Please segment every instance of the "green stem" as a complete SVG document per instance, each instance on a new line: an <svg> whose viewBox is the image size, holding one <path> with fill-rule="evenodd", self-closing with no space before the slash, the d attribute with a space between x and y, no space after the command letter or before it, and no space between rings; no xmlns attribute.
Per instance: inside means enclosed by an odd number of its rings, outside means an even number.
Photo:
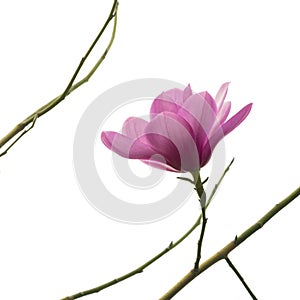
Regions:
<svg viewBox="0 0 300 300"><path fill-rule="evenodd" d="M205 209L206 211L205 207L202 207L202 226L199 241L198 240L197 253L196 260L194 265L194 269L198 269L199 268L199 264L201 257L201 253L203 241L205 230L207 222L206 214Z"/></svg>
<svg viewBox="0 0 300 300"><path fill-rule="evenodd" d="M297 189L279 203L277 204L268 212L254 224L246 230L240 235L235 237L234 240L229 243L224 247L208 259L201 264L198 269L193 269L190 271L175 285L165 294L158 300L167 300L171 299L188 284L194 279L206 270L219 261L228 257L228 254L236 248L258 230L260 229L271 219L280 211L289 204L296 198L300 195L300 186Z"/></svg>
<svg viewBox="0 0 300 300"><path fill-rule="evenodd" d="M6 154L26 133L32 129L35 122L39 117L45 114L56 106L61 102L71 93L79 87L88 81L95 72L105 58L111 47L115 37L117 22L117 15L118 1L114 0L110 13L105 23L97 36L80 62L63 93L41 107L17 125L6 135L0 140L0 149L21 132L18 138L4 151L0 155L0 157ZM76 83L74 83L77 77L79 72L87 59L98 42L109 24L114 18L114 24L111 37L107 47L104 52L94 66L86 76L82 79ZM32 124L30 128L26 130L24 129L30 124Z"/></svg>
<svg viewBox="0 0 300 300"><path fill-rule="evenodd" d="M194 269L198 269L200 260L201 258L201 253L204 236L206 226L207 222L206 213L206 194L204 190L202 181L200 176L200 172L196 172L198 173L192 173L192 174L194 178L195 186L195 190L196 190L199 197L200 205L201 205L202 217L202 226L199 240L198 241L197 252L196 259L194 265Z"/></svg>
<svg viewBox="0 0 300 300"><path fill-rule="evenodd" d="M225 258L225 259L229 266L234 272L241 282L245 288L248 292L250 296L251 296L253 300L257 300L256 296L254 294L251 290L249 286L247 284L244 279L236 268L228 257Z"/></svg>
<svg viewBox="0 0 300 300"><path fill-rule="evenodd" d="M129 278L135 275L143 272L146 268L159 259L186 239L200 224L202 218L201 214L192 227L179 239L175 243L171 242L167 248L166 248L151 259L139 267L132 271L120 277L103 284L97 287L63 298L62 300L72 300L76 299L92 294L97 293L113 285ZM206 206L207 207L210 203L214 196L217 190L231 166L234 160L232 160L225 170L209 196Z"/></svg>

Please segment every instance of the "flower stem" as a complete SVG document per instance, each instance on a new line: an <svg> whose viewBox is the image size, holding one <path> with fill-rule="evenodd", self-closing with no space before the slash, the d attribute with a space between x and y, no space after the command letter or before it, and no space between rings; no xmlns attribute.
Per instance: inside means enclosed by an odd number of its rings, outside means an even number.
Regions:
<svg viewBox="0 0 300 300"><path fill-rule="evenodd" d="M201 253L204 235L207 222L206 213L206 194L204 190L202 180L201 182L200 172L196 172L198 173L192 173L192 174L194 178L195 185L195 189L199 197L199 201L201 206L202 216L202 226L199 241L198 239L197 253L196 260L194 265L194 269L198 269L200 260L201 258Z"/></svg>
<svg viewBox="0 0 300 300"><path fill-rule="evenodd" d="M186 239L200 224L201 218L202 220L202 215L200 215L192 227L179 239L175 243L171 242L167 248L166 248L151 259L139 267L132 271L120 277L103 284L95 288L90 289L73 295L68 297L63 298L62 300L72 300L76 299L92 294L97 293L113 285L129 278L135 275L143 272L146 268L159 259ZM210 204L216 192L228 171L233 163L234 159L233 158L229 165L227 166L219 180L216 184L209 197L207 202L206 207Z"/></svg>
<svg viewBox="0 0 300 300"><path fill-rule="evenodd" d="M213 265L219 261L228 257L228 254L236 248L253 234L260 229L271 219L279 212L296 198L300 195L300 186L288 196L276 205L260 219L254 224L246 230L240 235L235 237L233 241L229 242L227 245L217 252L212 256L201 264L198 269L193 269L190 271L175 285L165 294L158 300L170 300L194 279Z"/></svg>
<svg viewBox="0 0 300 300"><path fill-rule="evenodd" d="M198 269L199 268L199 264L201 257L201 253L203 241L205 231L207 220L206 216L205 207L203 207L202 210L202 226L200 236L198 243L197 252L196 260L194 265L194 269Z"/></svg>
<svg viewBox="0 0 300 300"><path fill-rule="evenodd" d="M17 125L7 134L2 138L0 140L0 149L15 137L19 134L19 135L7 148L7 149L0 153L0 157L5 155L21 138L33 128L36 121L39 117L45 114L56 106L61 102L71 93L79 87L88 81L95 72L105 58L111 47L115 37L117 22L117 13L118 1L114 0L111 10L107 19L105 23L97 36L91 45L86 53L81 60L71 79L63 92L55 98L46 104L41 107ZM105 50L99 59L94 66L86 76L82 79L76 83L74 83L82 67L103 34L109 24L114 18L114 24L110 40ZM31 125L27 130L26 127L30 125Z"/></svg>
<svg viewBox="0 0 300 300"><path fill-rule="evenodd" d="M241 282L252 298L253 300L257 300L257 298L256 297L247 284L244 279L236 268L228 257L225 257L225 259L229 266L234 272L237 276Z"/></svg>

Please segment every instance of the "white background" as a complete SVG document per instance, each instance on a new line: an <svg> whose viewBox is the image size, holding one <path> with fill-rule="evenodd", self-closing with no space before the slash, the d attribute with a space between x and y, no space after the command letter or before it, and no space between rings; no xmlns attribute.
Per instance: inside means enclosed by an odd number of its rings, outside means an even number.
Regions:
<svg viewBox="0 0 300 300"><path fill-rule="evenodd" d="M74 93L56 109L38 120L35 128L5 156L0 159L0 267L1 299L41 299L46 300L59 299L76 292L96 286L123 274L145 262L178 238L194 223L199 212L196 198L191 198L184 207L168 218L156 223L138 226L119 223L101 215L89 205L80 191L73 172L72 150L75 130L83 111L97 96L110 87L128 80L149 77L165 78L192 85L195 91L207 90L214 94L223 82L231 81L228 97L233 103L233 113L249 102L254 102L253 110L247 120L226 139L226 155L228 163L234 155L236 160L208 213L208 222L203 251L203 259L207 258L252 224L299 185L299 86L300 54L299 35L300 21L297 1L169 1L149 1L127 0L120 3L118 33L114 44L106 60L90 82ZM0 88L0 132L1 138L17 123L63 90L76 66L106 17L112 1L23 1L2 2L0 13ZM264 227L232 253L231 257L259 299L299 299L299 250L300 202L298 198ZM85 299L158 299L193 266L199 231L195 231L185 242L140 274L124 282ZM251 299L225 262L220 262L192 282L174 299Z"/></svg>

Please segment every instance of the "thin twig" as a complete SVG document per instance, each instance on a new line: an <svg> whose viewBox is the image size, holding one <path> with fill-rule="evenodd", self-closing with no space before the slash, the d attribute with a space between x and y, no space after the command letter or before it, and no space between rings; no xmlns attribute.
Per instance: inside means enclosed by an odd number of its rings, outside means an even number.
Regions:
<svg viewBox="0 0 300 300"><path fill-rule="evenodd" d="M194 185L195 184L194 181L189 178L185 177L176 177L176 178L190 183Z"/></svg>
<svg viewBox="0 0 300 300"><path fill-rule="evenodd" d="M77 68L68 84L63 93L41 107L29 116L16 126L6 135L0 140L0 149L16 136L21 133L9 147L4 151L0 155L0 157L4 155L27 133L33 128L35 123L37 119L51 110L61 102L71 93L83 84L86 83L95 72L105 58L107 54L111 47L115 37L117 21L117 15L118 1L114 0L110 13L105 23L97 36L80 62ZM109 24L114 18L114 25L109 43L105 50L99 59L94 66L86 76L78 82L74 84L79 72L87 59L98 42ZM26 127L31 124L30 128L26 129Z"/></svg>
<svg viewBox="0 0 300 300"><path fill-rule="evenodd" d="M219 261L228 257L228 254L236 248L258 230L260 229L271 219L280 211L289 204L296 198L300 195L300 185L296 190L275 206L260 219L254 224L246 230L240 235L235 237L234 240L229 243L224 247L208 259L201 264L198 269L193 269L190 271L175 285L165 294L158 300L170 300L187 285L198 276L213 265Z"/></svg>
<svg viewBox="0 0 300 300"><path fill-rule="evenodd" d="M76 299L92 294L97 293L113 285L129 278L137 274L141 273L149 266L159 259L186 239L200 224L201 218L202 220L202 215L200 215L197 220L191 228L179 239L175 242L171 242L167 248L166 248L141 266L130 272L120 277L103 284L97 287L63 298L62 300L72 300ZM209 197L207 202L206 207L210 204L217 190L224 178L226 174L229 170L234 160L232 160L223 173Z"/></svg>
<svg viewBox="0 0 300 300"><path fill-rule="evenodd" d="M254 294L250 288L247 284L242 276L234 265L228 257L225 258L225 259L229 266L234 272L241 282L245 288L248 292L250 296L251 296L253 300L257 300L256 296Z"/></svg>
<svg viewBox="0 0 300 300"><path fill-rule="evenodd" d="M208 197L206 207L208 207L210 203L218 189L219 186L223 180L223 179L229 170L233 163L235 159L233 157L231 161L224 171L222 175L217 183L214 187L211 193L209 199Z"/></svg>

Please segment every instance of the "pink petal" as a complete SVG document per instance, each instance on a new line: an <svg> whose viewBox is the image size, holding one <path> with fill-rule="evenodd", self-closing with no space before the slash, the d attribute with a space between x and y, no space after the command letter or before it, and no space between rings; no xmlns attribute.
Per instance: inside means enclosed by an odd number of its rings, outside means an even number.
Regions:
<svg viewBox="0 0 300 300"><path fill-rule="evenodd" d="M224 139L224 134L221 126L217 125L214 129L214 133L210 138L206 140L206 142L203 146L202 150L200 153L200 155L201 167L205 166L208 162L211 156L214 149L218 143L223 137Z"/></svg>
<svg viewBox="0 0 300 300"><path fill-rule="evenodd" d="M252 103L250 103L243 108L236 114L227 121L222 127L223 127L224 135L226 135L236 128L238 126L243 122L250 112L252 107Z"/></svg>
<svg viewBox="0 0 300 300"><path fill-rule="evenodd" d="M215 100L217 104L219 111L220 109L223 105L226 95L227 95L228 87L230 83L231 82L227 82L223 84L220 88L215 98Z"/></svg>
<svg viewBox="0 0 300 300"><path fill-rule="evenodd" d="M122 129L122 133L127 136L131 138L137 138L143 134L144 132L144 130L148 123L146 120L140 118L130 117L124 123Z"/></svg>
<svg viewBox="0 0 300 300"><path fill-rule="evenodd" d="M147 160L153 160L163 162L173 168L180 170L181 166L181 163L180 154L176 146L168 137L164 136L159 133L150 132L145 134L139 139L143 142L147 143L152 146L150 147L155 150L156 156L153 156ZM149 131L151 127L151 123L150 121L149 126L149 128L145 131ZM157 157L158 154L161 157Z"/></svg>
<svg viewBox="0 0 300 300"><path fill-rule="evenodd" d="M188 84L188 86L184 89L183 94L183 102L188 98L193 95L193 94L190 84Z"/></svg>
<svg viewBox="0 0 300 300"><path fill-rule="evenodd" d="M249 114L252 107L252 103L251 103L247 105L236 114L224 124L216 127L212 135L207 141L203 148L201 152L201 167L203 167L209 160L211 156L212 152L219 141L232 131L242 123L248 115Z"/></svg>
<svg viewBox="0 0 300 300"><path fill-rule="evenodd" d="M182 106L182 108L178 111L178 115L182 116L191 126L196 137L198 149L204 143L216 119L216 114L213 107L206 101L204 97L199 94L195 94L190 97L186 100Z"/></svg>
<svg viewBox="0 0 300 300"><path fill-rule="evenodd" d="M217 117L219 124L223 124L227 118L230 112L231 106L231 102L227 101L229 102L225 102L222 106L218 112Z"/></svg>
<svg viewBox="0 0 300 300"><path fill-rule="evenodd" d="M166 156L165 154L166 161L172 161L176 169L180 169L176 166L179 165L181 170L190 171L199 169L199 156L197 148L194 140L191 134L192 131L190 127L186 127L187 122L180 116L173 113L165 112L156 116L147 126L145 130L145 134L152 134L149 141L153 146L161 151L167 152ZM171 142L172 142L176 149L166 149L169 151L164 151L165 144L162 144L161 140L158 136L164 137Z"/></svg>
<svg viewBox="0 0 300 300"><path fill-rule="evenodd" d="M109 148L109 149L123 157L127 158L138 159L148 159L157 153L148 145L142 142L138 139L133 139L122 134L115 132L109 131L105 131L101 133L101 139L105 146Z"/></svg>
<svg viewBox="0 0 300 300"><path fill-rule="evenodd" d="M178 170L169 165L162 161L161 161L154 157L150 158L152 159L146 160L140 160L146 164L159 169L174 172L183 172L180 170ZM158 160L155 160L156 159Z"/></svg>
<svg viewBox="0 0 300 300"><path fill-rule="evenodd" d="M193 95L186 100L182 106L182 107L196 118L203 128L210 128L216 116L215 104L214 101L211 96L207 93L202 93L204 94L197 94Z"/></svg>
<svg viewBox="0 0 300 300"><path fill-rule="evenodd" d="M222 125L226 120L230 112L231 106L231 102L225 102L221 108L220 111L218 111L217 117L215 123L212 128L209 134L209 137L213 136L217 130L219 130L222 126ZM223 129L222 131L222 136L223 134Z"/></svg>
<svg viewBox="0 0 300 300"><path fill-rule="evenodd" d="M168 99L174 102L180 104L183 103L184 95L184 90L182 90L178 88L174 88L169 90L164 93L165 95L163 96L170 98ZM189 93L189 90L187 90L186 93Z"/></svg>
<svg viewBox="0 0 300 300"><path fill-rule="evenodd" d="M152 120L157 114L164 112L170 112L177 113L179 108L179 106L175 103L169 99L164 99L156 98L153 102L150 109L150 116Z"/></svg>
<svg viewBox="0 0 300 300"><path fill-rule="evenodd" d="M151 118L153 118L155 115L165 111L174 112L175 114L178 110L180 105L189 97L193 94L190 85L189 85L183 90L177 88L171 89L167 91L162 93L154 99L150 109Z"/></svg>
<svg viewBox="0 0 300 300"><path fill-rule="evenodd" d="M214 112L217 112L217 108L216 103L212 96L206 91L204 92L199 93L199 95L201 95L207 102L210 106Z"/></svg>

